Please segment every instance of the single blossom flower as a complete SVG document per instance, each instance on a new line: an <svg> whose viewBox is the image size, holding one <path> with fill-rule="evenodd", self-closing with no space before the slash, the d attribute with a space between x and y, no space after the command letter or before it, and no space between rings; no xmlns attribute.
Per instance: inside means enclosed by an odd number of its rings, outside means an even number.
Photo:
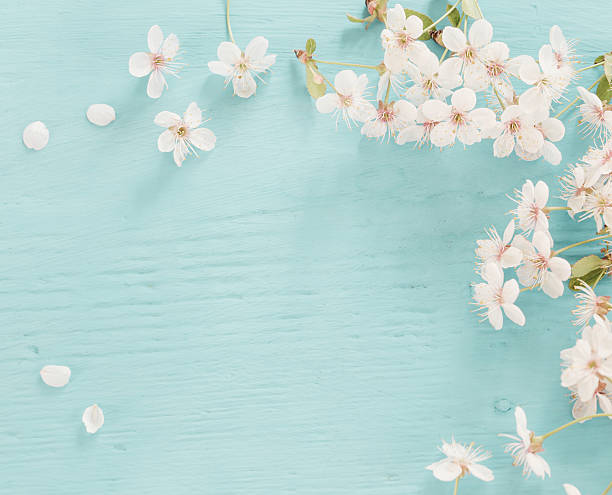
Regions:
<svg viewBox="0 0 612 495"><path fill-rule="evenodd" d="M548 220L546 215L544 209L548 200L549 193L548 186L542 181L538 181L535 187L531 180L526 180L520 191L515 190L517 198L513 200L517 203L517 207L513 212L518 219L520 229L527 233L534 231L548 231Z"/></svg>
<svg viewBox="0 0 612 495"><path fill-rule="evenodd" d="M566 200L572 216L577 213L584 211L584 208L588 192L599 178L599 173L594 173L594 167L589 167L585 165L577 164L569 169L568 174L560 178L562 189L561 198Z"/></svg>
<svg viewBox="0 0 612 495"><path fill-rule="evenodd" d="M268 47L268 40L262 36L258 36L249 42L243 53L235 43L224 41L218 46L217 55L220 60L208 62L208 66L212 73L225 77L225 84L232 82L234 94L246 99L255 94L257 85L254 76L261 80L260 74L265 72L276 62L276 55L266 55Z"/></svg>
<svg viewBox="0 0 612 495"><path fill-rule="evenodd" d="M542 446L542 440L536 437L533 432L527 429L527 421L525 413L522 408L517 406L515 410L515 415L517 436L504 434L499 435L516 441L506 445L505 451L509 453L514 457L514 465L523 466L523 475L528 477L532 472L537 476L543 479L551 474L550 468L547 462L538 454L544 450Z"/></svg>
<svg viewBox="0 0 612 495"><path fill-rule="evenodd" d="M456 27L450 26L445 27L442 34L442 39L444 44L455 56L459 60L464 81L464 86L475 91L481 91L487 88L490 82L490 78L485 64L486 56L492 57L494 55L487 48L492 39L493 29L490 23L484 19L478 19L471 26L467 38L462 30ZM494 68L494 72L498 70Z"/></svg>
<svg viewBox="0 0 612 495"><path fill-rule="evenodd" d="M426 469L431 470L436 478L442 481L453 481L458 478L462 477L468 473L483 481L492 481L494 478L493 472L488 468L480 463L489 459L491 454L482 450L482 448L473 448L473 443L468 446L458 443L453 439L451 443L443 442L440 451L447 457L426 467Z"/></svg>
<svg viewBox="0 0 612 495"><path fill-rule="evenodd" d="M550 45L552 49L556 64L556 68L560 77L566 80L566 86L576 77L576 72L573 66L575 56L574 55L573 40L568 41L563 34L561 28L557 25L550 27L549 36Z"/></svg>
<svg viewBox="0 0 612 495"><path fill-rule="evenodd" d="M409 124L401 130L399 132L396 138L396 143L402 145L408 142L415 142L418 147L426 143L430 143L431 132L439 122L427 118L423 113L423 105L420 105L417 110L416 121L413 123Z"/></svg>
<svg viewBox="0 0 612 495"><path fill-rule="evenodd" d="M476 250L476 254L483 264L491 262L497 264L502 268L515 267L519 265L522 259L522 254L521 250L511 245L515 230L515 222L513 218L508 224L501 239L494 226L487 232L489 239L481 240L477 240L478 247Z"/></svg>
<svg viewBox="0 0 612 495"><path fill-rule="evenodd" d="M495 125L495 114L491 109L485 108L474 109L476 102L476 94L470 88L461 88L453 93L450 105L438 100L428 100L423 105L423 113L428 119L440 122L431 132L430 136L432 144L441 147L453 144L456 138L465 145L471 145L481 140L480 129L489 129Z"/></svg>
<svg viewBox="0 0 612 495"><path fill-rule="evenodd" d="M610 383L607 381L600 380L597 388L591 399L587 401L581 401L576 392L573 395L575 400L572 410L572 414L575 419L584 418L596 414L598 405L603 412L607 414L612 414L612 390L610 390ZM575 387L569 387L574 393L576 391Z"/></svg>
<svg viewBox="0 0 612 495"><path fill-rule="evenodd" d="M577 90L583 102L579 107L579 109L586 134L594 134L608 136L612 131L612 107L604 106L599 97L578 85Z"/></svg>
<svg viewBox="0 0 612 495"><path fill-rule="evenodd" d="M381 138L394 136L402 129L408 125L414 123L416 117L417 111L413 104L405 100L398 100L386 104L379 100L379 106L376 113L373 118L365 123L360 133L368 137Z"/></svg>
<svg viewBox="0 0 612 495"><path fill-rule="evenodd" d="M523 326L525 322L525 317L521 310L514 304L519 294L519 287L517 281L513 279L509 280L504 283L504 273L500 266L496 263L486 263L481 270L481 274L485 282L474 285L474 299L485 311L480 315L487 318L495 330L500 330L503 325L503 316L502 311L508 318L519 326Z"/></svg>
<svg viewBox="0 0 612 495"><path fill-rule="evenodd" d="M580 401L585 402L591 400L598 389L600 381L612 378L612 335L609 322L598 317L595 324L584 328L581 337L572 348L561 350L561 356L564 368L561 377L562 386L575 389Z"/></svg>
<svg viewBox="0 0 612 495"><path fill-rule="evenodd" d="M599 183L599 182L594 185L586 196L584 207L584 213L581 220L592 217L595 221L598 232L602 230L604 226L608 227L612 227L612 182Z"/></svg>
<svg viewBox="0 0 612 495"><path fill-rule="evenodd" d="M523 143L520 139L517 141L515 150L517 155L524 160L531 161L543 157L550 163L557 166L561 161L562 156L560 150L552 143L560 141L563 137L565 132L565 127L561 121L553 117L549 117L549 109L542 107L536 108L532 116L535 130L541 134L542 138L542 145L538 151L528 151Z"/></svg>
<svg viewBox="0 0 612 495"><path fill-rule="evenodd" d="M598 179L600 175L612 174L612 138L610 138L604 142L601 147L595 148L590 148L582 159L586 163L594 167L593 175L597 175L596 179Z"/></svg>
<svg viewBox="0 0 612 495"><path fill-rule="evenodd" d="M405 92L406 98L417 105L422 103L431 98L442 100L451 95L453 89L460 85L462 81L458 71L459 67L453 59L448 59L441 63L436 55L428 51L419 58L414 66L408 66L407 73L414 84Z"/></svg>
<svg viewBox="0 0 612 495"><path fill-rule="evenodd" d="M517 105L510 105L504 110L500 118L500 121L491 132L492 136L496 138L494 142L494 156L499 157L507 157L519 143L522 149L530 153L537 153L541 151L544 143L544 138L541 132L536 129L534 116L526 112Z"/></svg>
<svg viewBox="0 0 612 495"><path fill-rule="evenodd" d="M196 103L192 102L188 107L182 119L179 115L171 112L165 111L158 113L154 120L154 124L167 129L158 137L158 149L163 152L173 152L174 160L177 166L181 166L187 155L192 154L198 156L195 148L206 151L210 151L214 148L216 141L216 137L213 132L206 128L200 127L202 123L202 112Z"/></svg>
<svg viewBox="0 0 612 495"><path fill-rule="evenodd" d="M381 33L381 39L382 45L385 50L384 61L386 67L395 73L402 72L405 68L408 61L415 61L428 50L425 44L417 39L423 34L423 23L421 19L414 15L407 17L404 9L400 4L396 4L394 7L387 10L387 18L386 27Z"/></svg>
<svg viewBox="0 0 612 495"><path fill-rule="evenodd" d="M545 294L552 298L558 298L563 294L564 288L563 281L567 280L571 274L571 265L564 259L553 255L551 251L552 243L548 232L536 231L533 235L533 240L522 245L524 264L519 267L516 271L520 282L523 286L530 287L541 287Z"/></svg>
<svg viewBox="0 0 612 495"><path fill-rule="evenodd" d="M502 94L513 93L512 86L509 80L509 76L513 74L513 63L509 56L509 49L506 43L500 42L492 42L480 49L480 54L481 60L484 66L487 80L487 86L490 85Z"/></svg>
<svg viewBox="0 0 612 495"><path fill-rule="evenodd" d="M532 86L523 93L519 98L519 105L523 108L527 110L542 108L548 109L553 101L556 102L560 101L569 82L564 74L558 71L556 67L557 63L555 55L550 45L545 45L540 48L538 56L538 62L532 59L526 59L521 65L519 73L522 81Z"/></svg>
<svg viewBox="0 0 612 495"><path fill-rule="evenodd" d="M610 296L598 296L590 285L583 282L577 285L578 291L575 296L578 301L577 307L571 312L577 317L573 325L583 326L589 323L591 319L597 316L606 319L608 313L612 307L610 303Z"/></svg>
<svg viewBox="0 0 612 495"><path fill-rule="evenodd" d="M150 74L147 89L147 95L152 98L159 98L163 91L163 89L168 87L164 74L168 74L176 76L181 64L178 64L175 60L179 50L179 41L175 34L170 34L165 40L161 28L157 25L153 25L148 32L148 44L149 52L138 52L133 54L129 60L129 70L130 74L136 77L144 77Z"/></svg>
<svg viewBox="0 0 612 495"><path fill-rule="evenodd" d="M324 113L332 113L336 115L336 123L341 116L348 127L357 122L365 122L372 118L376 113L376 109L364 96L368 81L367 75L363 74L358 77L353 70L343 70L337 74L334 81L334 85L336 92L326 94L316 100L316 107L319 112Z"/></svg>

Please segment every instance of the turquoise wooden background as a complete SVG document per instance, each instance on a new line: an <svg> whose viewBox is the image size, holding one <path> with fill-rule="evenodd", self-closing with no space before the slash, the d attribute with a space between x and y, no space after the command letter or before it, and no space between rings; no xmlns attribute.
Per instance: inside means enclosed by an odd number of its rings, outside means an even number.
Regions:
<svg viewBox="0 0 612 495"><path fill-rule="evenodd" d="M491 222L503 230L512 203L504 196L526 178L548 179L556 195L555 178L563 168L492 157L492 142L440 152L377 144L341 128L315 110L302 83L303 68L291 53L314 34L321 58L379 63L379 26L367 32L343 20L344 12L362 13L362 0L257 1L233 0L233 28L242 47L255 35L265 34L279 61L253 100L236 99L205 67L226 35L223 1L20 1L3 5L0 36L4 59L0 87L2 115L0 329L0 494L347 494L452 494L452 485L439 482L423 467L439 458L436 448L442 438L481 443L495 455L488 463L498 478L490 485L471 478L461 483L460 494L560 494L562 482L573 482L586 494L600 493L610 479L609 422L587 424L547 441L546 457L554 470L552 480L522 479L496 434L514 431L512 406L523 405L531 426L541 433L571 418L568 398L559 383L559 351L574 342L576 329L570 325L571 295L555 302L538 293L519 298L529 323L495 333L470 312L474 241ZM569 38L580 38L579 51L587 62L612 47L606 23L597 24L608 2L482 0L483 10L513 54L533 54L547 39L549 26L558 22ZM194 100L211 111L209 126L218 135L217 149L176 169L170 155L157 152L154 117L160 110L182 111ZM179 36L187 66L158 101L145 97L146 82L128 75L129 54L146 48L146 32L154 22ZM46 122L52 137L42 152L27 151L20 140L24 126L35 119ZM70 365L73 378L65 389L46 388L37 373L44 364ZM562 214L554 218L553 233L561 246L589 233L592 225L574 223ZM100 101L115 106L119 118L105 129L87 123L85 108ZM79 419L84 409L96 401L104 410L107 422L95 436L86 435ZM581 156L589 142L577 136L571 120L563 147L565 165ZM443 2L420 0L407 5L435 16Z"/></svg>

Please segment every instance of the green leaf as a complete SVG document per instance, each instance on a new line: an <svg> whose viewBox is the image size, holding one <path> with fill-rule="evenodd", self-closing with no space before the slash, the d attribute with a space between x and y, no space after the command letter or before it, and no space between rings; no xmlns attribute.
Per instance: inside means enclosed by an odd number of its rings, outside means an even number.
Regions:
<svg viewBox="0 0 612 495"><path fill-rule="evenodd" d="M480 19L484 17L480 8L477 0L462 0L462 10L466 15L475 19Z"/></svg>
<svg viewBox="0 0 612 495"><path fill-rule="evenodd" d="M433 20L426 15L417 11L410 9L404 9L405 11L406 17L415 16L421 19L423 23L423 27L426 28L433 24ZM431 38L431 31L436 28L433 27L421 35L418 39L421 40L426 40Z"/></svg>
<svg viewBox="0 0 612 495"><path fill-rule="evenodd" d="M315 74L318 72L314 63L310 62L306 64L306 84L308 91L312 98L316 100L322 96L326 93L326 85L324 81L320 82L315 81Z"/></svg>
<svg viewBox="0 0 612 495"><path fill-rule="evenodd" d="M316 48L316 43L314 39L311 38L307 40L305 49L306 53L310 56L315 52Z"/></svg>
<svg viewBox="0 0 612 495"><path fill-rule="evenodd" d="M448 18L451 25L455 27L458 27L460 22L460 17L461 17L457 9L453 8L451 4L447 4L446 8L446 12L448 12L452 7L453 11L449 14Z"/></svg>
<svg viewBox="0 0 612 495"><path fill-rule="evenodd" d="M598 64L603 62L604 60L604 55L600 55L594 60L594 64Z"/></svg>
<svg viewBox="0 0 612 495"><path fill-rule="evenodd" d="M571 277L568 283L569 288L575 291L579 289L583 282L593 287L595 286L606 272L609 267L609 261L598 257L597 255L590 255L580 259L572 266Z"/></svg>
<svg viewBox="0 0 612 495"><path fill-rule="evenodd" d="M356 23L370 23L375 20L377 14L373 14L365 18L358 18L351 15L347 13L346 15L348 20L351 22Z"/></svg>
<svg viewBox="0 0 612 495"><path fill-rule="evenodd" d="M608 81L605 75L600 78L600 81L597 87L596 94L604 104L608 103L612 97L612 85Z"/></svg>
<svg viewBox="0 0 612 495"><path fill-rule="evenodd" d="M612 54L608 53L604 55L604 72L607 79L609 83L612 83Z"/></svg>

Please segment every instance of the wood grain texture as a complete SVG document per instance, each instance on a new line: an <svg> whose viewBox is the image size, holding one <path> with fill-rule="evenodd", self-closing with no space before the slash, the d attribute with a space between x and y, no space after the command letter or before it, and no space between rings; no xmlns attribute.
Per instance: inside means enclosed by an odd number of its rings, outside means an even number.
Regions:
<svg viewBox="0 0 612 495"><path fill-rule="evenodd" d="M225 34L224 1L25 1L8 3L2 8L0 39L5 58L0 84L2 127L0 278L0 493L13 495L132 494L379 494L450 494L453 487L438 482L423 467L439 458L436 447L442 437L483 444L495 455L489 463L498 478L491 484L466 479L459 493L544 495L562 494L561 483L573 482L585 493L601 493L611 477L608 422L587 424L550 440L545 454L553 469L552 481L524 480L505 454L497 433L513 431L512 408L519 403L526 409L531 427L541 432L570 418L568 398L559 383L559 351L576 339L570 322L571 295L553 301L535 293L521 299L528 323L496 333L478 322L469 305L475 242L489 223L503 229L511 202L504 196L526 178L547 179L556 195L555 178L562 168L492 157L491 142L442 152L376 144L342 128L335 132L333 121L317 113L302 84L302 68L291 53L314 34L321 57L379 63L379 26L367 32L343 20L344 12L361 13L362 0L257 1L233 0L233 30L240 45L263 33L279 60L254 100L238 100L205 68ZM608 2L531 1L501 2L481 0L483 10L513 54L536 54L552 24L560 24L568 37L581 39L578 49L587 63L611 47L608 26L595 24ZM188 159L181 170L155 148L159 129L151 122L159 110L182 111L194 100L208 110L219 147L199 160ZM128 56L146 47L147 28L156 23L179 36L187 66L159 101L147 99L144 82L127 74ZM20 131L32 120L43 120L52 132L49 147L38 153L23 148ZM71 366L71 383L61 391L44 386L37 374L45 363ZM85 120L86 107L99 101L115 106L118 119L108 128L96 128ZM79 420L84 408L96 402L103 408L107 422L95 436L86 435ZM559 246L590 230L559 214L552 227ZM565 164L577 160L588 146L570 123L562 148ZM419 0L409 5L435 16L443 3Z"/></svg>

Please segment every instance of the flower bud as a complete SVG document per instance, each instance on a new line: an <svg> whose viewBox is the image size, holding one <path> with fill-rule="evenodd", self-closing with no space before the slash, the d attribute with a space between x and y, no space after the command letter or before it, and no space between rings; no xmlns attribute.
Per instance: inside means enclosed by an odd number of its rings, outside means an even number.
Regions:
<svg viewBox="0 0 612 495"><path fill-rule="evenodd" d="M306 64L306 62L312 58L312 57L308 55L306 51L301 49L296 49L295 48L294 53L298 59L301 63Z"/></svg>

